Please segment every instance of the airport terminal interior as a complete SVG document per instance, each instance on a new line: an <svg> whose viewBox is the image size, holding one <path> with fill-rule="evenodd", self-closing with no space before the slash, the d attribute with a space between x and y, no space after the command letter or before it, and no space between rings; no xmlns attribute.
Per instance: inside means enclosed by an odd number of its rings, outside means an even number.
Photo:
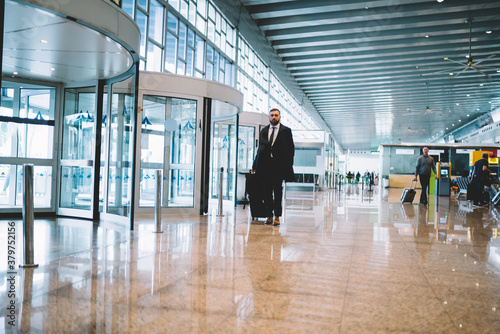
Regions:
<svg viewBox="0 0 500 334"><path fill-rule="evenodd" d="M1 33L0 156L0 333L500 333L500 242L497 234L500 217L500 61L499 2L490 0L467 1L431 0L374 1L224 0L8 0L0 1ZM283 183L283 211L278 226L266 224L266 214L256 209L262 202L263 181L253 174L260 133L270 122L270 109L279 109L282 125L292 128L294 146L293 179ZM416 162L426 146L437 167L432 171L428 203L422 203L420 181L414 183ZM490 171L480 202L470 188L482 156ZM401 196L414 186L414 201Z"/></svg>

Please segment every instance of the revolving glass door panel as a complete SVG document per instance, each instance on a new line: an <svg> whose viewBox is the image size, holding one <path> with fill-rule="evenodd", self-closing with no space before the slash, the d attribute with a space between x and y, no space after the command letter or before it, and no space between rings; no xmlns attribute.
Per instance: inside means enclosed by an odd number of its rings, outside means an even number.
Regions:
<svg viewBox="0 0 500 334"><path fill-rule="evenodd" d="M235 178L236 162L237 144L236 132L237 127L236 120L236 115L228 120L212 122L212 137L211 164L210 192L211 204L214 204L213 201L219 198L220 186L220 173L222 168L222 196L223 200L231 201L233 207L234 206L235 194Z"/></svg>
<svg viewBox="0 0 500 334"><path fill-rule="evenodd" d="M95 152L95 138L96 96L96 86L81 88L67 88L64 92L64 101L62 143L60 174L61 185L59 207L61 209L75 209L88 211L90 215L83 215L91 217L92 205L93 205L94 175L93 169Z"/></svg>
<svg viewBox="0 0 500 334"><path fill-rule="evenodd" d="M129 217L131 209L132 183L133 141L135 114L135 110L134 106L135 102L134 86L135 78L133 77L121 82L112 85L111 109L108 133L106 133L109 137L109 149L106 153L109 160L108 167L107 188L107 203L104 205L106 213L114 214L120 216Z"/></svg>
<svg viewBox="0 0 500 334"><path fill-rule="evenodd" d="M194 207L196 143L196 131L197 101L193 100L149 95L143 95L143 110L141 126L141 149L140 190L139 207L153 207L155 196L155 171L160 168L163 172L163 192L162 207Z"/></svg>
<svg viewBox="0 0 500 334"><path fill-rule="evenodd" d="M168 199L168 206L190 207L194 207L195 171L196 149L196 137L197 101L193 100L177 99L171 98L171 109L170 124L177 124L176 129L170 132L170 165Z"/></svg>

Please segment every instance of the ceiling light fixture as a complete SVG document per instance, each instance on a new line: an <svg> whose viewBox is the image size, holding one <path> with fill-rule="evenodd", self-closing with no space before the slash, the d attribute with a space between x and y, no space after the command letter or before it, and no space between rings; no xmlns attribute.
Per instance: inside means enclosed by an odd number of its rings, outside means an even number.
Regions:
<svg viewBox="0 0 500 334"><path fill-rule="evenodd" d="M486 33L486 34L490 34L493 32L491 30L487 30Z"/></svg>
<svg viewBox="0 0 500 334"><path fill-rule="evenodd" d="M18 72L13 72L13 75L18 75Z"/></svg>
<svg viewBox="0 0 500 334"><path fill-rule="evenodd" d="M55 71L55 68L50 68L51 71Z"/></svg>
<svg viewBox="0 0 500 334"><path fill-rule="evenodd" d="M46 44L48 43L48 41L41 39L43 40L40 40L41 43Z"/></svg>

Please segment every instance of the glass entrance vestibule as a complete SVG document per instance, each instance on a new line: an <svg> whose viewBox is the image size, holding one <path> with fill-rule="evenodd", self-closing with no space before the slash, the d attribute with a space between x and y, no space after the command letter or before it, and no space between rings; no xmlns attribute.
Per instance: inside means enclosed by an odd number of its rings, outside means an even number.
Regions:
<svg viewBox="0 0 500 334"><path fill-rule="evenodd" d="M34 164L34 204L36 212L54 212L59 215L93 219L104 218L108 213L113 220L130 222L132 205L132 175L135 122L135 89L136 73L135 66L122 77L111 80L102 80L80 84L64 85L57 83L14 81L2 80L0 115L0 213L20 213L23 205L22 181L22 164Z"/></svg>
<svg viewBox="0 0 500 334"><path fill-rule="evenodd" d="M235 207L235 182L237 135L237 119L243 97L241 93L231 87L207 80L154 72L139 72L139 105L136 154L138 167L135 174L136 214L152 214L156 197L156 171L160 170L162 175L161 206L168 209L163 213L172 214L199 214L209 212L215 205L214 201L219 198L219 170L223 167L223 197L228 207Z"/></svg>

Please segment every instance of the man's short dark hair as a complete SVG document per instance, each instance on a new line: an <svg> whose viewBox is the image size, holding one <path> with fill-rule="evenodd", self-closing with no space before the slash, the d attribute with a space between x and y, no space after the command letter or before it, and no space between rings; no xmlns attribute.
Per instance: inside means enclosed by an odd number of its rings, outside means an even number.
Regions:
<svg viewBox="0 0 500 334"><path fill-rule="evenodd" d="M270 113L274 111L278 111L279 115L281 114L279 109L275 108L273 108L268 112Z"/></svg>
<svg viewBox="0 0 500 334"><path fill-rule="evenodd" d="M484 159L488 159L489 155L489 153L485 152L482 154L482 158Z"/></svg>

